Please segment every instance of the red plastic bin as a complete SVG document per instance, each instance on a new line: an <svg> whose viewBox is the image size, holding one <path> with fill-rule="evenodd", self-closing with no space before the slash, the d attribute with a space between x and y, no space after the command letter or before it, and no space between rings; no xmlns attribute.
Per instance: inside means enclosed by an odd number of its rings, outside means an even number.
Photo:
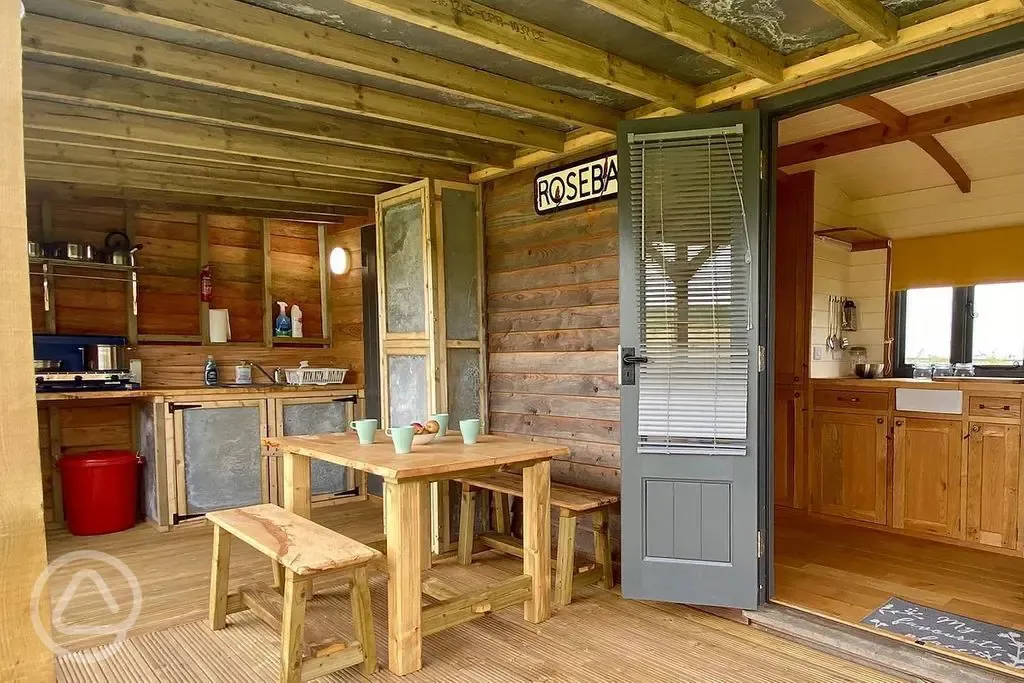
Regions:
<svg viewBox="0 0 1024 683"><path fill-rule="evenodd" d="M64 456L57 462L62 480L64 508L69 532L74 535L84 536L106 534L121 531L133 527L136 521L138 500L138 482L140 459L134 452L119 450L100 450Z"/></svg>

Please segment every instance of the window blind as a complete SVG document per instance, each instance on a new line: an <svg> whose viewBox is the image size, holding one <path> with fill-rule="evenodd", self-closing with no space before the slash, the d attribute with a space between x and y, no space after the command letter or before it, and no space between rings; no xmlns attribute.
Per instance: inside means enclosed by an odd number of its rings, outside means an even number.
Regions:
<svg viewBox="0 0 1024 683"><path fill-rule="evenodd" d="M733 127L726 129L629 137L631 212L637 275L636 288L641 351L650 361L638 367L639 413L639 453L694 455L745 455L747 446L747 403L750 332L752 325L750 248L742 196L742 129Z"/></svg>

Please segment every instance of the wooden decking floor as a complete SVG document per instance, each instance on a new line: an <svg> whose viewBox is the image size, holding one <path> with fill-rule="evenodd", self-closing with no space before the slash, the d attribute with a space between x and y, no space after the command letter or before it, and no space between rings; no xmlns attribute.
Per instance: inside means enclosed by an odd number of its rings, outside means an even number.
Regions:
<svg viewBox="0 0 1024 683"><path fill-rule="evenodd" d="M1024 559L923 539L913 538L815 517L779 508L776 515L775 545L776 599L786 604L805 608L852 623L858 622L894 595L926 606L1017 629L1024 629Z"/></svg>
<svg viewBox="0 0 1024 683"><path fill-rule="evenodd" d="M684 607L623 600L618 593L593 587L581 591L571 606L557 610L550 620L537 626L524 622L520 608L509 608L424 639L424 670L399 679L383 669L371 681L564 681L568 682L651 681L734 683L739 681L884 682L898 679L740 624ZM58 681L73 683L193 683L234 683L277 680L279 635L246 612L230 615L228 628L212 633L204 622L210 555L210 529L196 527L162 534L143 527L118 535L83 540L54 534L50 546L52 558L74 550L93 549L119 556L138 576L143 595L142 615L126 641L101 661L83 661L81 654L101 652L101 648L86 649L58 659ZM521 567L516 559L487 554L468 568L445 560L429 572L442 585L462 591L509 576ZM315 520L367 541L381 538L379 504L373 502L317 511ZM350 624L347 583L319 584L306 617L343 635ZM270 577L265 559L236 546L232 560L232 584ZM377 573L371 577L374 614L382 666L386 668L386 577ZM64 623L110 613L102 598L86 594L69 602ZM112 568L96 566L118 600L127 598L131 589L119 586ZM354 681L364 680L355 668L317 680ZM61 641L72 650L98 641L78 636ZM56 597L71 577L58 573L50 584Z"/></svg>

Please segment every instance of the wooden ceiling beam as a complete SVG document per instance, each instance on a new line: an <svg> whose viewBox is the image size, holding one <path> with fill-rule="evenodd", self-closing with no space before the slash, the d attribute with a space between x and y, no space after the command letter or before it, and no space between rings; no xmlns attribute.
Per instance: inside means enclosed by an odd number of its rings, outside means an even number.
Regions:
<svg viewBox="0 0 1024 683"><path fill-rule="evenodd" d="M189 0L104 0L70 3L65 0L29 0L30 11L70 19L82 18L84 10L88 10L89 23L96 22L109 28L116 28L118 21L143 18L146 23L181 32L181 43L188 44L189 38L210 37L227 40L271 53L301 59L313 64L340 68L373 77L501 106L576 125L583 125L613 132L622 114L612 108L402 47L234 0L209 0L199 3Z"/></svg>
<svg viewBox="0 0 1024 683"><path fill-rule="evenodd" d="M350 4L435 31L574 76L581 79L649 100L663 101L687 110L693 107L694 87L644 66L471 0L345 0Z"/></svg>
<svg viewBox="0 0 1024 683"><path fill-rule="evenodd" d="M296 202L306 204L322 204L326 206L369 209L375 203L372 196L301 188L291 188L218 178L195 177L165 172L142 171L132 168L106 167L95 165L72 164L65 161L51 162L47 161L27 160L25 164L26 177L39 180L90 184L153 190L184 192L255 199L267 199L282 202Z"/></svg>
<svg viewBox="0 0 1024 683"><path fill-rule="evenodd" d="M564 137L560 131L387 91L344 82L326 77L89 25L37 14L27 14L22 24L23 54L33 58L137 77L160 80L212 89L238 95L251 95L301 106L307 106L508 144L521 145L556 151L561 149ZM68 3L77 3L82 0L62 0Z"/></svg>
<svg viewBox="0 0 1024 683"><path fill-rule="evenodd" d="M909 116L905 128L893 128L883 123L874 124L780 147L776 157L779 166L785 167L904 141L927 137L943 132L965 128L1017 116L1024 116L1024 90L1018 90Z"/></svg>
<svg viewBox="0 0 1024 683"><path fill-rule="evenodd" d="M868 95L844 101L840 104L876 119L894 132L906 132L909 126L909 117L881 99ZM924 134L909 138L916 145L935 160L951 177L963 193L969 193L971 189L971 180L963 168L932 134Z"/></svg>
<svg viewBox="0 0 1024 683"><path fill-rule="evenodd" d="M368 216L367 209L285 202L263 199L255 199L163 190L154 190L83 183L30 180L26 182L28 193L34 197L49 198L57 201L74 202L88 201L94 198L104 198L146 203L169 204L217 210L236 210L253 215L264 212L273 212L281 216L304 215L308 218L328 221L346 216Z"/></svg>
<svg viewBox="0 0 1024 683"><path fill-rule="evenodd" d="M899 18L877 0L813 0L817 5L839 19L866 39L873 41L881 45L893 45L897 41L899 26Z"/></svg>
<svg viewBox="0 0 1024 683"><path fill-rule="evenodd" d="M414 158L305 140L292 139L247 131L90 107L27 99L24 104L25 128L32 130L43 130L121 139L243 155L303 162L309 164L347 169L358 178L361 170L394 175L396 180L406 181L427 177L451 180L465 180L466 172L462 167L437 160Z"/></svg>
<svg viewBox="0 0 1024 683"><path fill-rule="evenodd" d="M781 81L783 77L784 57L769 47L723 24L678 0L584 0L587 4L674 42L751 76L773 83Z"/></svg>
<svg viewBox="0 0 1024 683"><path fill-rule="evenodd" d="M251 183L265 186L373 196L394 189L392 185L374 182L295 173L278 172L261 169L177 160L142 153L112 149L100 149L31 140L26 142L25 149L26 161L117 169L124 172L147 172L171 174L181 177L204 178L208 180Z"/></svg>
<svg viewBox="0 0 1024 683"><path fill-rule="evenodd" d="M368 171L355 171L348 169L309 164L297 161L224 152L106 137L101 137L72 132L30 129L25 130L25 141L49 145L57 145L71 149L80 149L99 157L122 154L165 161L173 163L212 165L232 170L251 171L267 171L321 178L329 182L365 182L392 189L408 182L391 175Z"/></svg>
<svg viewBox="0 0 1024 683"><path fill-rule="evenodd" d="M434 134L382 123L349 118L262 101L206 92L193 89L69 67L26 60L23 66L23 92L27 97L173 118L198 123L243 128L254 131L309 139L336 144L441 159L457 163L494 163L510 166L514 148L469 138L460 138L442 133Z"/></svg>

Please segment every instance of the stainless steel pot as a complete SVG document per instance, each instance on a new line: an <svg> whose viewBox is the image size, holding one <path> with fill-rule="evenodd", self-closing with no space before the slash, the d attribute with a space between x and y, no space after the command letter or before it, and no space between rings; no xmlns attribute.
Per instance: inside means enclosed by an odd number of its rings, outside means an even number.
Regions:
<svg viewBox="0 0 1024 683"><path fill-rule="evenodd" d="M44 249L42 243L35 241L28 241L28 254L30 258L41 258L45 256Z"/></svg>
<svg viewBox="0 0 1024 683"><path fill-rule="evenodd" d="M129 366L126 357L124 345L100 344L92 344L83 347L83 356L86 368L91 371L114 371L127 370Z"/></svg>
<svg viewBox="0 0 1024 683"><path fill-rule="evenodd" d="M53 256L57 258L79 261L92 261L95 257L94 249L91 245L82 243L67 242L55 244L53 248Z"/></svg>
<svg viewBox="0 0 1024 683"><path fill-rule="evenodd" d="M58 360L40 359L34 359L34 370L38 372L43 371L58 371L62 365L62 361Z"/></svg>

